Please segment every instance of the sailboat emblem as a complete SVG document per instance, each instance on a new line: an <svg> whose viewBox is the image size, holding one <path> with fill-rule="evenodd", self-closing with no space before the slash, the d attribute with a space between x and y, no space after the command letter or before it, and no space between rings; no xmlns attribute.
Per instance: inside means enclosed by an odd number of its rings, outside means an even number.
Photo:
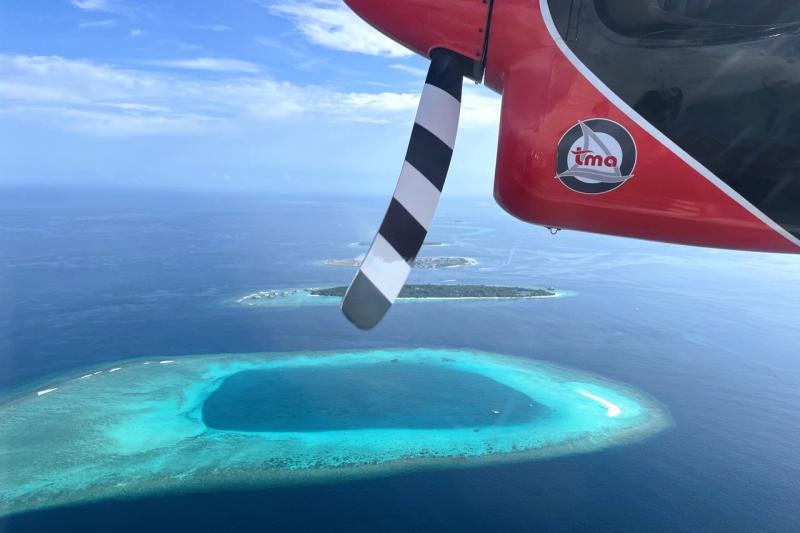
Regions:
<svg viewBox="0 0 800 533"><path fill-rule="evenodd" d="M592 194L609 192L619 187L632 177L636 159L636 147L632 136L622 125L607 119L591 119L580 121L564 134L558 144L557 178L567 187L577 192Z"/></svg>

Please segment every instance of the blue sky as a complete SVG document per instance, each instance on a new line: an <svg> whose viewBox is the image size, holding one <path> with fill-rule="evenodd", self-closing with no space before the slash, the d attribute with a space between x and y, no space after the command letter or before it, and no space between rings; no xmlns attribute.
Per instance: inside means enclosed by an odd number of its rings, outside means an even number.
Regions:
<svg viewBox="0 0 800 533"><path fill-rule="evenodd" d="M3 0L0 11L0 185L81 185L203 190L261 190L285 192L390 193L399 173L427 63L361 22L340 0L201 0L195 1L73 0ZM461 128L447 190L449 194L491 196L500 99L486 88L467 82Z"/></svg>

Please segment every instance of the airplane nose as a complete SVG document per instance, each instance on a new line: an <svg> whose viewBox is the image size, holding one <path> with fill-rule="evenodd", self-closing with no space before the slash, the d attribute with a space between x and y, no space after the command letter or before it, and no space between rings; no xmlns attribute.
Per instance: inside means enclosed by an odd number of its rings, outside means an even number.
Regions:
<svg viewBox="0 0 800 533"><path fill-rule="evenodd" d="M458 53L479 63L483 61L485 39L488 31L489 0L345 0L346 4L363 19L378 30L410 49L428 58L432 49L445 48Z"/></svg>

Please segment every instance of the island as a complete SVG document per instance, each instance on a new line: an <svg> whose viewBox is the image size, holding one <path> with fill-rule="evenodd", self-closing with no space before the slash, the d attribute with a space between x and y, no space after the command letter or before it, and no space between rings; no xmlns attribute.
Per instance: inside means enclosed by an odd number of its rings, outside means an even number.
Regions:
<svg viewBox="0 0 800 533"><path fill-rule="evenodd" d="M323 264L328 266L345 267L360 267L363 258L350 258L348 259L329 259L323 260Z"/></svg>
<svg viewBox="0 0 800 533"><path fill-rule="evenodd" d="M508 300L553 298L561 296L554 288L527 288L507 286L456 284L410 284L403 287L398 297L398 301L471 300ZM247 305L291 305L339 303L346 293L346 285L326 288L270 289L249 294L237 299L235 303Z"/></svg>
<svg viewBox="0 0 800 533"><path fill-rule="evenodd" d="M483 285L465 285L449 284L445 285L429 284L411 284L403 286L397 298L404 299L424 299L428 298L443 299L516 299L553 297L558 294L552 289L534 289L514 287ZM327 296L344 297L347 287L340 286L326 289L313 289L309 291L312 296Z"/></svg>
<svg viewBox="0 0 800 533"><path fill-rule="evenodd" d="M261 291L247 295L237 300L238 303L247 303L254 300L269 300L281 298L287 298L296 295L301 292L308 292L312 289L305 290L301 289L279 289L277 290L267 290Z"/></svg>
<svg viewBox="0 0 800 533"><path fill-rule="evenodd" d="M477 265L479 261L470 257L419 257L414 262L413 267L423 269L433 269L454 268ZM326 266L347 267L359 267L363 259L361 256L357 258L333 259L327 259L322 261Z"/></svg>
<svg viewBox="0 0 800 533"><path fill-rule="evenodd" d="M442 247L447 245L443 242L431 241L425 241L422 246L425 247ZM358 241L350 244L353 246L364 247L369 247L372 243L368 241Z"/></svg>
<svg viewBox="0 0 800 533"><path fill-rule="evenodd" d="M427 269L452 268L468 266L474 266L479 263L476 259L468 257L423 257L415 259L413 266L416 268Z"/></svg>
<svg viewBox="0 0 800 533"><path fill-rule="evenodd" d="M5 461L0 483L0 517L41 508L169 493L277 486L388 475L411 471L549 459L570 454L593 452L650 438L673 423L666 409L654 398L623 384L570 368L500 354L450 349L409 348L387 350L289 353L217 354L114 361L102 367L77 369L31 387L0 405L0 456Z"/></svg>

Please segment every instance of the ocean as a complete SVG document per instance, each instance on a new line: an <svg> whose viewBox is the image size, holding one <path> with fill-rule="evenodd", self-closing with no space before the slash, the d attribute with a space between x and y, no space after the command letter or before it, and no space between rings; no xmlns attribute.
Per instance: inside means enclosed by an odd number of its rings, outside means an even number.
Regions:
<svg viewBox="0 0 800 533"><path fill-rule="evenodd" d="M702 249L563 231L555 235L511 218L489 199L444 199L428 240L446 245L424 247L423 256L473 256L479 264L461 268L413 271L411 283L474 283L557 289L564 298L511 301L441 301L398 304L374 331L359 332L342 317L336 305L243 306L236 299L259 290L347 285L354 269L324 265L324 259L351 258L363 252L383 216L385 197L318 197L98 190L8 189L0 197L0 398L8 398L62 374L127 358L170 357L210 353L323 351L421 347L478 350L556 363L631 385L659 400L673 416L674 426L644 441L598 452L542 461L398 474L385 477L280 488L216 491L97 502L0 518L0 531L250 531L321 530L370 531L800 531L797 506L800 501L800 257Z"/></svg>

